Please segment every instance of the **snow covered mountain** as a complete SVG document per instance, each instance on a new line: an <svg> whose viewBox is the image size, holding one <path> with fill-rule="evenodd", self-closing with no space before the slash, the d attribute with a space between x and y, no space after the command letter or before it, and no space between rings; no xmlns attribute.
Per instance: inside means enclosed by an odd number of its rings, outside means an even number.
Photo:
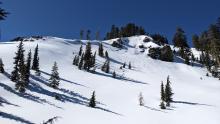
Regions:
<svg viewBox="0 0 220 124"><path fill-rule="evenodd" d="M20 123L33 124L40 124L50 118L57 116L59 117L55 124L96 124L164 124L219 124L220 120L219 116L220 110L220 83L218 79L206 76L207 70L199 66L189 66L184 64L176 58L174 62L165 62L158 60L154 60L147 56L147 51L143 51L140 45L142 45L146 48L153 47L161 47L151 41L151 37L143 36L135 36L122 39L126 43L121 50L110 45L117 39L103 41L104 49L108 51L110 59L110 71L115 71L120 78L114 79L111 74L106 74L100 70L101 65L105 62L105 59L97 56L96 61L97 68L95 73L89 73L78 68L72 65L74 54L78 53L81 43L79 40L72 40L53 37L46 37L42 39L33 40L24 42L25 54L31 49L33 51L37 44L39 45L40 67L41 73L40 77L35 76L33 71L30 81L30 85L25 94L21 94L16 91L14 82L10 81L9 77L13 67L13 58L17 49L19 42L0 42L0 57L4 61L6 74L0 74L0 124L15 124ZM174 94L174 101L169 109L161 110L159 106L160 102L160 89L161 81L166 82L167 75L169 75ZM54 89L48 86L49 75L54 61L58 62L59 72L61 79L59 89ZM93 90L96 92L96 98L98 102L96 109L87 106ZM133 69L119 69L124 62L131 62ZM138 100L138 96L141 91L145 102L145 106L139 106ZM93 52L97 51L99 41L92 41L92 48ZM53 96L57 94L61 96L61 100L56 100ZM192 50L196 55L200 54L196 50ZM83 49L87 40L83 40ZM142 42L147 38L149 42Z"/></svg>

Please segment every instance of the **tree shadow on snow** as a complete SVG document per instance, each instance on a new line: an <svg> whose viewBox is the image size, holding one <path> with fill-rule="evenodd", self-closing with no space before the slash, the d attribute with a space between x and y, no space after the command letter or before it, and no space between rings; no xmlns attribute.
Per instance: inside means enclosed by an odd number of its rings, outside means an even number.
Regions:
<svg viewBox="0 0 220 124"><path fill-rule="evenodd" d="M80 86L88 88L87 86L74 82L60 77L60 80L66 82ZM48 76L50 76L50 74L41 70L40 72Z"/></svg>
<svg viewBox="0 0 220 124"><path fill-rule="evenodd" d="M10 105L17 107L20 107L18 105L11 103L2 97L0 95L0 106L3 106L3 104Z"/></svg>
<svg viewBox="0 0 220 124"><path fill-rule="evenodd" d="M146 108L150 110L159 112L166 113L168 113L159 109L147 106L143 106Z"/></svg>
<svg viewBox="0 0 220 124"><path fill-rule="evenodd" d="M22 123L29 124L34 124L34 123L20 117L16 116L12 114L10 114L3 112L0 111L0 117L12 120Z"/></svg>
<svg viewBox="0 0 220 124"><path fill-rule="evenodd" d="M69 102L77 104L85 105L87 102L74 97L67 96L67 95L55 92L52 92L44 88L32 80L30 83L29 89L30 91L38 93L44 95L51 97L53 97L55 100L55 96L58 96L59 97L59 101L64 102ZM44 83L46 82L40 79L36 80L46 85L47 86L49 85ZM38 77L33 78L35 79Z"/></svg>
<svg viewBox="0 0 220 124"><path fill-rule="evenodd" d="M174 101L171 103L184 104L189 105L193 105L206 106L210 106L211 107L213 105L204 104L191 102L181 101Z"/></svg>
<svg viewBox="0 0 220 124"><path fill-rule="evenodd" d="M123 75L121 76L117 75L116 78L113 79L116 79L121 80L126 82L130 82L138 84L142 84L145 85L149 83L147 83L133 79L132 78L124 77ZM97 74L98 75L107 77L112 78L113 78L112 75L113 74L107 74L99 72L93 72L93 74Z"/></svg>
<svg viewBox="0 0 220 124"><path fill-rule="evenodd" d="M123 116L123 115L112 111L104 108L99 107L95 107L95 109L97 109L110 113L121 116Z"/></svg>
<svg viewBox="0 0 220 124"><path fill-rule="evenodd" d="M174 62L177 63L183 63L184 65L185 61L184 59L180 57L175 55L174 58ZM203 67L202 64L201 64L194 62L193 63L191 62L193 65L193 66L198 67Z"/></svg>

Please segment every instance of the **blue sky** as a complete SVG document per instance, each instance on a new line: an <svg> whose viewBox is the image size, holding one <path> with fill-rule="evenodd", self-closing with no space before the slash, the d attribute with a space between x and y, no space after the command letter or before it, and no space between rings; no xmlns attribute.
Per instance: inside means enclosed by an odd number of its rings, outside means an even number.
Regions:
<svg viewBox="0 0 220 124"><path fill-rule="evenodd" d="M207 28L211 23L215 23L216 19L220 16L220 0L2 0L3 4L1 6L11 13L6 21L1 21L2 36L2 40L8 40L18 36L45 35L69 38L78 38L80 29L90 29L94 35L97 30L99 30L103 36L110 28L112 24L119 26L132 22L142 26L150 33L160 33L166 36L171 40L177 26L179 26L183 28L187 34L189 42L191 39L191 35L195 33L199 33Z"/></svg>

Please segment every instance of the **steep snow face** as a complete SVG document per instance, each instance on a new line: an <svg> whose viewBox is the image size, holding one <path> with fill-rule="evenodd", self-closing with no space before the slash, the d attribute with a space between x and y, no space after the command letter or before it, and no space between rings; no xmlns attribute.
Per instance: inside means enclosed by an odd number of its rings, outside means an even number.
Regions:
<svg viewBox="0 0 220 124"><path fill-rule="evenodd" d="M13 58L17 49L18 42L8 42L0 43L0 55L5 65L6 74L0 74L0 124L34 123L38 124L55 116L59 116L58 120L55 124L68 124L72 123L89 124L87 123L106 124L143 124L147 123L154 124L207 124L208 121L211 124L219 124L220 120L219 116L220 110L220 85L219 80L211 77L206 77L206 69L196 66L192 67L178 62L171 63L154 60L147 56L147 52L140 52L139 44L148 47L159 47L150 40L149 42L142 42L148 36L133 36L135 37L124 38L125 44L124 48L122 49L112 47L111 44L114 40L103 41L104 49L108 51L110 59L111 72L116 71L118 79L112 79L111 74L107 74L100 71L100 67L105 61L105 59L97 56L96 63L97 68L95 73L90 73L78 70L78 68L72 65L74 55L78 54L79 48L81 44L80 40L72 40L52 37L48 37L43 40L39 40L32 42L28 41L24 42L26 53L31 49L33 53L37 43L39 47L41 77L35 77L32 71L31 81L26 93L21 94L14 90L14 82L11 82L8 77L13 68ZM160 85L162 80L165 84L168 75L169 75L174 94L173 96L175 103L172 103L170 108L166 110L160 110L159 106L160 102ZM59 89L53 89L48 86L49 75L54 61L58 62L59 71L61 79ZM97 108L93 109L88 107L88 103L93 91L96 91ZM138 96L141 91L145 101L145 106L138 106ZM119 69L124 62L132 64L132 69ZM97 51L99 41L92 41L92 48L93 52ZM61 101L55 100L54 95L60 95ZM87 41L83 40L82 42L84 48Z"/></svg>

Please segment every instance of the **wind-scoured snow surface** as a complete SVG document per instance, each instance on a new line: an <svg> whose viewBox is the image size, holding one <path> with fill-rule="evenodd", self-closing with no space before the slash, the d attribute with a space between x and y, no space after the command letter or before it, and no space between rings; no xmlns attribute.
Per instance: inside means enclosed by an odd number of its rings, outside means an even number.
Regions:
<svg viewBox="0 0 220 124"><path fill-rule="evenodd" d="M197 65L192 67L184 64L178 59L174 63L164 62L158 60L154 60L147 56L147 51L143 52L138 46L143 45L146 47L158 47L156 43L150 42L144 43L143 41L146 36L134 36L136 37L124 38L125 44L123 49L113 48L111 44L113 40L103 41L104 49L108 51L110 59L111 72L116 71L118 79L111 78L111 74L107 74L100 71L100 66L104 63L105 59L97 56L96 63L97 68L95 73L89 73L84 71L80 71L77 67L72 65L74 54L78 54L81 43L77 40L71 40L52 37L48 37L43 40L38 40L31 42L24 42L25 48L25 55L31 48L32 54L37 44L39 45L40 67L41 73L41 77L35 77L33 71L31 77L29 86L25 94L21 94L15 91L15 83L10 81L9 77L13 67L13 58L17 49L19 42L6 42L0 43L0 56L4 61L6 73L0 75L0 124L15 124L20 123L33 124L40 124L55 116L59 117L55 124L137 124L208 124L220 124L220 82L218 79L206 76L207 70ZM171 107L166 110L161 110L159 106L160 102L160 85L162 80L165 84L168 75L169 75L174 94L173 98L175 102L171 104ZM58 62L59 72L61 79L59 89L53 89L48 86L49 75L54 61ZM88 107L89 100L93 91L96 91L97 108L92 108ZM145 106L139 106L138 101L138 96L141 91L145 101ZM124 62L131 62L132 66L132 70L126 69L119 69ZM93 52L98 51L98 41L92 41L92 48ZM59 101L54 98L55 95L59 95L62 99ZM86 41L83 41L83 48L85 48ZM194 49L195 54L200 54Z"/></svg>

